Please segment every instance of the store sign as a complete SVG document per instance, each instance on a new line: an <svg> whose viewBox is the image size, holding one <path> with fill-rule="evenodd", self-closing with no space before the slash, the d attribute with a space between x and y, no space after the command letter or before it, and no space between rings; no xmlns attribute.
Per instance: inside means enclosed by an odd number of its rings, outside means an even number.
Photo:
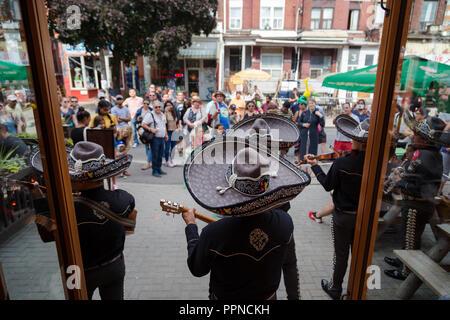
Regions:
<svg viewBox="0 0 450 320"><path fill-rule="evenodd" d="M65 51L71 53L86 53L86 49L83 42L75 46L73 46L66 44L64 45Z"/></svg>

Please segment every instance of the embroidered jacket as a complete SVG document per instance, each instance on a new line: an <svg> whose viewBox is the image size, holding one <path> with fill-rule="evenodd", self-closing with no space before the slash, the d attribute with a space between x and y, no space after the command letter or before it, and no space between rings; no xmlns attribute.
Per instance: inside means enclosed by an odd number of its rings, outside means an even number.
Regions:
<svg viewBox="0 0 450 320"><path fill-rule="evenodd" d="M442 155L437 147L428 147L430 148L417 149L414 153L412 160L405 168L405 173L402 180L398 184L404 195L427 199L433 199L438 194L443 172L443 162Z"/></svg>
<svg viewBox="0 0 450 320"><path fill-rule="evenodd" d="M120 254L124 250L125 234L125 227L107 218L81 203L75 203L75 209L84 269L99 265L112 259ZM81 195L86 198L97 201L119 215L124 217L128 217L135 207L135 201L133 196L124 190L109 191L102 187L83 191ZM34 201L36 213L42 213L49 211L47 198L42 198Z"/></svg>
<svg viewBox="0 0 450 320"><path fill-rule="evenodd" d="M262 214L244 217L227 217L206 226L199 237L197 225L189 224L185 230L188 246L188 266L192 274L198 278L211 272L210 279L211 290L218 299L252 299L263 300L271 297L278 288L280 282L282 266L286 252L287 244L292 241L293 231L293 225L291 217L279 208Z"/></svg>
<svg viewBox="0 0 450 320"><path fill-rule="evenodd" d="M365 154L366 153L361 151L354 154L339 158L334 161L326 176L319 164L311 167L318 180L327 192L333 190L333 202L337 211L357 211L358 207L363 169Z"/></svg>

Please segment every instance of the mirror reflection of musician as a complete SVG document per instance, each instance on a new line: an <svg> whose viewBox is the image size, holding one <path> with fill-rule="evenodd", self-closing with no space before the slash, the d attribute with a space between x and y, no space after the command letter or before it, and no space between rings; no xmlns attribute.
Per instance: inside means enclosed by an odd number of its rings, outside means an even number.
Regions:
<svg viewBox="0 0 450 320"><path fill-rule="evenodd" d="M353 135L358 124L359 127L359 122L354 122L355 127L344 127L341 123L339 117L348 118L352 118L347 115L336 117L335 125L340 128L345 135L352 138L352 152L346 156L335 160L327 174L324 173L317 160L310 155L306 155L305 158L319 181L326 191L334 191L332 196L334 207L332 215L332 236L334 244L333 274L330 282L322 278L321 284L322 288L332 299L336 300L340 299L342 292L342 284L347 268L349 252L353 242L361 184L367 139L367 135L369 124L369 119L365 120L361 125L361 129L367 133L357 137ZM356 137L360 141L355 141Z"/></svg>
<svg viewBox="0 0 450 320"><path fill-rule="evenodd" d="M443 162L439 147L432 139L439 139L439 137L431 136L427 139L423 136L415 132L412 138L412 146L414 150L413 156L410 162L405 164L405 171L403 176L398 176L396 180L396 186L400 188L403 196L401 211L402 217L402 233L404 241L403 249L410 250L419 250L421 247L421 237L424 231L426 225L434 213L435 207L434 198L438 195L443 171ZM410 272L401 262L398 258L385 257L385 262L397 268L398 269L385 270L385 274L393 278L400 280L404 280ZM441 119L429 117L423 121L437 132L444 130L445 124Z"/></svg>

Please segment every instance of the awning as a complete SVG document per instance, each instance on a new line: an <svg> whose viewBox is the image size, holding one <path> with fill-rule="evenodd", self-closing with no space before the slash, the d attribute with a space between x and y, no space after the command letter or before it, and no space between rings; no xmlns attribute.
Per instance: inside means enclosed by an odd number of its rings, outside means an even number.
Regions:
<svg viewBox="0 0 450 320"><path fill-rule="evenodd" d="M194 41L191 46L185 49L181 49L178 56L182 59L184 58L193 59L217 59L217 51L218 41L214 40L215 41Z"/></svg>

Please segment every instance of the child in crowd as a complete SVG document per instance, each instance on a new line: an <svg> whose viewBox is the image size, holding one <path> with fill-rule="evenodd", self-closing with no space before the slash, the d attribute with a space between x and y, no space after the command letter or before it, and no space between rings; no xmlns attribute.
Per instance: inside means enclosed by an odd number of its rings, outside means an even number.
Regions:
<svg viewBox="0 0 450 320"><path fill-rule="evenodd" d="M214 138L218 138L222 137L226 135L226 131L224 126L221 124L217 124L214 129Z"/></svg>
<svg viewBox="0 0 450 320"><path fill-rule="evenodd" d="M132 146L132 129L130 126L126 125L118 129L116 140L116 158L125 155L131 150ZM130 172L126 171L120 175L121 177L126 176L130 176Z"/></svg>
<svg viewBox="0 0 450 320"><path fill-rule="evenodd" d="M104 129L106 128L105 121L102 116L97 116L94 118L93 127L93 128L98 129Z"/></svg>

